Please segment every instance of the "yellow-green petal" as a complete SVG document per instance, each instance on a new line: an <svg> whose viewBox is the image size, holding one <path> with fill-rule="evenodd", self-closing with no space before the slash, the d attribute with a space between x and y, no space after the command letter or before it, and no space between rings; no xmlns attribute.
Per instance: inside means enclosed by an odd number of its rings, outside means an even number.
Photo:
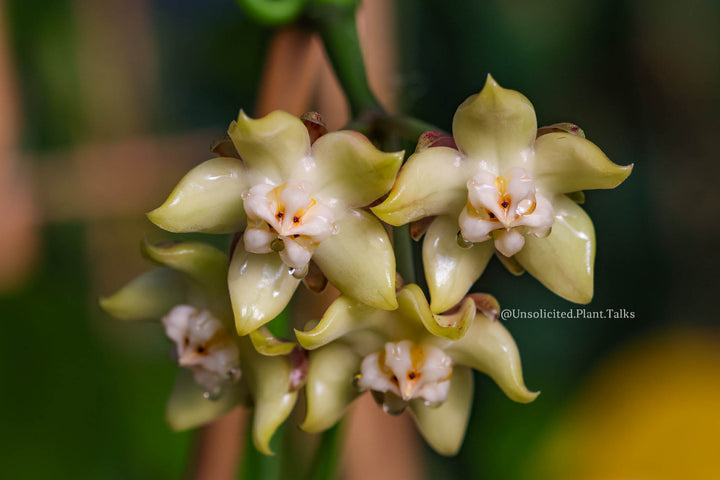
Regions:
<svg viewBox="0 0 720 480"><path fill-rule="evenodd" d="M232 233L242 230L247 222L243 206L242 194L247 188L244 167L239 159L222 157L209 160L195 167L183 177L167 199L162 205L147 214L148 218L159 227L172 232Z"/></svg>
<svg viewBox="0 0 720 480"><path fill-rule="evenodd" d="M270 356L286 355L290 354L295 347L295 343L278 339L265 327L261 327L249 334L250 339L257 352L263 355Z"/></svg>
<svg viewBox="0 0 720 480"><path fill-rule="evenodd" d="M249 385L253 398L254 409L253 418L253 441L257 450L267 455L272 455L269 445L272 436L280 425L285 421L292 410L297 398L297 391L290 391L290 376L292 367L288 358L284 356L266 356L258 354L251 346L245 344L245 348L241 349L242 357L243 373Z"/></svg>
<svg viewBox="0 0 720 480"><path fill-rule="evenodd" d="M200 242L183 242L153 245L146 238L141 245L142 253L152 261L180 272L201 284L211 287L223 286L227 272L228 257L224 252L208 244Z"/></svg>
<svg viewBox="0 0 720 480"><path fill-rule="evenodd" d="M436 336L450 340L458 340L464 336L472 323L476 313L476 307L474 301L468 298L464 301L457 312L444 315L433 315L422 290L416 284L409 284L398 295L399 308L405 318L410 319L415 322L420 321L426 331Z"/></svg>
<svg viewBox="0 0 720 480"><path fill-rule="evenodd" d="M194 381L193 374L190 370L182 368L178 371L173 389L168 401L166 411L166 419L171 428L176 431L180 431L201 426L223 415L245 401L247 393L242 383L235 384L216 400L205 399L203 389Z"/></svg>
<svg viewBox="0 0 720 480"><path fill-rule="evenodd" d="M410 404L410 410L419 430L430 446L440 454L448 456L455 455L462 444L466 431L473 399L473 378L471 369L460 366L454 366L452 374L450 388L447 400L438 407L425 406L422 399L415 399Z"/></svg>
<svg viewBox="0 0 720 480"><path fill-rule="evenodd" d="M423 263L431 301L431 308L433 312L442 312L451 308L458 303L484 271L495 250L492 241L478 243L469 248L463 248L457 244L457 234L459 230L456 217L440 216L435 219L428 229L423 242Z"/></svg>
<svg viewBox="0 0 720 480"><path fill-rule="evenodd" d="M363 329L381 329L386 325L391 326L396 312L392 312L375 308L365 304L357 300L343 295L336 299L328 308L319 323L307 331L295 330L296 337L301 346L308 350L314 350L344 336L349 341L348 334Z"/></svg>
<svg viewBox="0 0 720 480"><path fill-rule="evenodd" d="M539 137L535 143L535 157L533 171L533 175L540 186L548 192L565 193L591 189L607 189L614 188L624 181L632 171L633 165L621 166L613 163L595 144L580 136L562 132L554 132Z"/></svg>
<svg viewBox="0 0 720 480"><path fill-rule="evenodd" d="M525 238L525 246L514 257L527 271L554 293L572 302L585 304L591 301L593 294L594 260L595 256L595 234L592 221L582 208L564 195L557 195L553 200L555 218L550 235L541 239L528 234Z"/></svg>
<svg viewBox="0 0 720 480"><path fill-rule="evenodd" d="M466 335L461 339L446 346L445 351L454 359L454 364L465 365L483 372L491 377L508 397L516 402L527 403L533 401L539 393L529 391L523 381L522 370L519 352L515 341L499 320L488 318L478 312L472 325Z"/></svg>
<svg viewBox="0 0 720 480"><path fill-rule="evenodd" d="M185 302L185 283L178 273L168 268L156 268L141 275L131 281L113 294L100 299L100 305L107 313L121 320L138 320L159 319L175 306Z"/></svg>
<svg viewBox="0 0 720 480"><path fill-rule="evenodd" d="M467 199L467 165L462 159L458 151L447 147L433 147L412 155L400 170L398 177L387 199L371 209L379 218L392 225L399 226L429 216L445 214L459 214Z"/></svg>
<svg viewBox="0 0 720 480"><path fill-rule="evenodd" d="M335 342L310 353L309 364L306 386L306 416L300 428L309 433L318 433L331 427L341 418L347 407L360 393L353 384L353 377L359 371L361 358L346 345L340 342Z"/></svg>
<svg viewBox="0 0 720 480"><path fill-rule="evenodd" d="M261 183L264 178L257 178L257 173L274 183L279 183L291 177L294 170L301 165L301 160L310 154L310 139L306 128L299 118L282 111L275 111L259 119L251 119L241 110L238 119L230 125L228 132L238 152L247 168L256 176L252 183Z"/></svg>
<svg viewBox="0 0 720 480"><path fill-rule="evenodd" d="M235 321L236 328L239 335L246 335L268 322L280 314L290 300L300 281L291 274L288 268L276 253L258 254L246 252L242 240L236 246L230 265L227 278Z"/></svg>
<svg viewBox="0 0 720 480"><path fill-rule="evenodd" d="M375 307L390 310L397 308L395 293L395 257L387 233L379 221L367 212L352 210L336 222L337 232L320 244L314 252L313 259L331 283L343 293Z"/></svg>
<svg viewBox="0 0 720 480"><path fill-rule="evenodd" d="M485 85L481 92L468 98L458 108L453 120L453 135L460 150L473 159L481 162L482 169L502 175L507 168L524 166L524 162L530 153L530 149L536 136L537 124L534 108L527 98L518 92L500 87L489 74Z"/></svg>
<svg viewBox="0 0 720 480"><path fill-rule="evenodd" d="M167 244L153 245L145 239L141 246L142 253L152 261L182 273L192 280L198 289L200 294L190 299L195 303L201 303L204 307L208 308L220 318L227 319L230 315L230 306L227 296L227 281L228 259L226 254L213 246L200 242L184 242Z"/></svg>
<svg viewBox="0 0 720 480"><path fill-rule="evenodd" d="M384 152L379 150L361 133L350 131L340 131L327 134L319 138L312 147L312 156L316 166L315 177L311 179L318 194L322 197L339 199L345 204L351 207L358 207L368 205L389 191L393 184L404 157L404 152Z"/></svg>

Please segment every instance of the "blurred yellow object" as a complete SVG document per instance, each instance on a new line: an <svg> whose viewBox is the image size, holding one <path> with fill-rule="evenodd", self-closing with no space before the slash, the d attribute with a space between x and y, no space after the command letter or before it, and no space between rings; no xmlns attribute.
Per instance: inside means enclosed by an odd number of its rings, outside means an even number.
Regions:
<svg viewBox="0 0 720 480"><path fill-rule="evenodd" d="M630 344L611 357L590 380L557 428L538 450L538 456L529 463L528 479L546 478L556 480L699 480L720 479L720 336L717 331L696 330L682 331L676 330Z"/></svg>

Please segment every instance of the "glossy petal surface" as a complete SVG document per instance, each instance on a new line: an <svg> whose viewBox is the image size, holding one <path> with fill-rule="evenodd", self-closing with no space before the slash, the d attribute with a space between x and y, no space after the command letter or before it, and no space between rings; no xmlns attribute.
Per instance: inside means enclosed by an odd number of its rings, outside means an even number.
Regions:
<svg viewBox="0 0 720 480"><path fill-rule="evenodd" d="M478 314L466 335L460 340L446 346L446 351L454 359L456 363L468 366L483 372L490 376L498 385L508 397L517 402L525 403L533 401L538 394L528 390L524 384L519 353L515 341L499 320L489 319L483 315Z"/></svg>
<svg viewBox="0 0 720 480"><path fill-rule="evenodd" d="M441 315L433 315L422 291L417 285L409 284L398 295L398 300L401 315L410 322L420 322L424 328L424 332L449 340L458 340L466 334L475 317L476 310L475 303L470 299L465 299L456 313Z"/></svg>
<svg viewBox="0 0 720 480"><path fill-rule="evenodd" d="M334 340L361 329L381 329L386 326L392 326L394 313L372 307L347 296L341 296L328 307L319 323L308 331L294 330L300 346L308 350L313 350L328 344Z"/></svg>
<svg viewBox="0 0 720 480"><path fill-rule="evenodd" d="M253 441L256 448L262 453L268 455L274 454L269 448L270 439L277 429L289 415L295 403L297 396L297 392L290 392L290 381L291 366L287 357L281 356L264 356L259 354L251 347L241 349L243 370L254 399L253 430ZM251 365L247 369L245 365Z"/></svg>
<svg viewBox="0 0 720 480"><path fill-rule="evenodd" d="M153 319L158 320L176 305L184 302L186 285L178 273L168 268L156 268L145 273L134 279L113 294L100 299L100 305L107 313L121 320L146 320Z"/></svg>
<svg viewBox="0 0 720 480"><path fill-rule="evenodd" d="M425 439L438 453L448 456L455 455L458 451L464 438L472 405L473 393L473 380L471 368L459 366L454 368L450 383L450 389L447 400L439 406L435 407L425 405L421 399L416 399L410 403L410 411L421 433Z"/></svg>
<svg viewBox="0 0 720 480"><path fill-rule="evenodd" d="M232 233L243 229L246 220L243 208L242 194L246 187L245 171L241 161L234 158L214 158L203 163L194 168L183 177L167 199L160 207L148 213L148 218L159 227L172 232Z"/></svg>
<svg viewBox="0 0 720 480"><path fill-rule="evenodd" d="M535 139L537 124L534 109L528 99L518 92L500 87L489 74L485 86L480 93L472 96L459 106L453 120L453 134L459 149L472 159L481 162L481 168L498 174L510 167L523 167L530 157L530 147Z"/></svg>
<svg viewBox="0 0 720 480"><path fill-rule="evenodd" d="M335 342L310 353L310 363L306 386L306 416L301 426L304 431L311 433L321 432L333 426L343 415L347 407L359 394L358 390L353 385L353 377L359 370L361 358L346 345L341 342Z"/></svg>
<svg viewBox="0 0 720 480"><path fill-rule="evenodd" d="M627 178L632 170L632 165L626 166L616 165L593 143L580 136L561 132L554 132L539 137L535 143L535 159L533 175L546 191L560 193L566 193L590 189L604 189L615 188Z"/></svg>
<svg viewBox="0 0 720 480"><path fill-rule="evenodd" d="M268 356L289 355L295 347L295 343L281 340L272 335L272 333L265 327L261 327L256 330L252 331L249 336L253 346L258 353Z"/></svg>
<svg viewBox="0 0 720 480"><path fill-rule="evenodd" d="M227 279L235 320L235 324L239 335L246 335L276 317L285 307L292 296L300 281L291 275L290 271L277 254L273 253L265 254L253 254L245 251L241 241L237 243L230 265Z"/></svg>
<svg viewBox="0 0 720 480"><path fill-rule="evenodd" d="M397 226L429 216L459 212L467 199L467 166L463 161L458 151L447 147L432 147L412 156L401 169L397 179L387 199L371 209L382 220L393 225Z"/></svg>
<svg viewBox="0 0 720 480"><path fill-rule="evenodd" d="M226 254L213 246L199 242L183 242L165 245L152 245L146 239L141 246L143 254L152 261L171 268L183 274L193 281L200 295L190 299L195 303L199 303L211 310L220 318L227 319L230 315L230 307L227 297L227 269L228 259Z"/></svg>
<svg viewBox="0 0 720 480"><path fill-rule="evenodd" d="M492 256L495 250L492 241L478 243L469 248L463 248L458 245L457 236L457 220L448 216L440 216L435 219L427 231L423 245L423 259L428 287L430 292L431 306L433 312L442 312L457 304L483 272Z"/></svg>
<svg viewBox="0 0 720 480"><path fill-rule="evenodd" d="M391 189L405 152L386 153L379 150L363 135L353 131L340 131L330 133L319 138L313 146L312 151L318 178L315 182L315 187L321 197L342 199L343 203L351 207L358 207L368 205Z"/></svg>
<svg viewBox="0 0 720 480"><path fill-rule="evenodd" d="M318 246L314 254L313 259L328 279L342 292L372 306L385 309L397 308L395 293L395 258L388 236L381 224L369 213L362 211L352 211L336 222L337 232Z"/></svg>
<svg viewBox="0 0 720 480"><path fill-rule="evenodd" d="M593 280L595 249L595 234L592 222L583 209L564 195L558 195L553 201L555 209L555 221L550 235L542 240L531 235L526 236L526 245L514 258L532 275L553 292L566 299L578 303L589 303L593 295Z"/></svg>
<svg viewBox="0 0 720 480"><path fill-rule="evenodd" d="M310 139L306 128L300 119L288 113L281 111L275 111L259 119L251 119L241 110L237 121L230 125L228 132L238 152L247 168L253 175L253 183L261 183L266 180L272 183L277 184L291 177L295 170L310 153Z"/></svg>

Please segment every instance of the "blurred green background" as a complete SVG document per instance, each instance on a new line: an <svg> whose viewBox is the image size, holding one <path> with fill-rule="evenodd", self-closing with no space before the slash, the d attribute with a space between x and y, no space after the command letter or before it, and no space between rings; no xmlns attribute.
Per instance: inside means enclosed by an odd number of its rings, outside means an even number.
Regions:
<svg viewBox="0 0 720 480"><path fill-rule="evenodd" d="M516 319L506 322L522 353L526 385L543 393L532 405L518 405L506 399L488 377L477 375L476 405L460 456L446 460L425 449L428 479L621 479L720 478L715 455L720 449L720 333L717 320L718 210L717 112L720 104L720 5L717 1L464 1L398 0L396 6L399 72L394 80L402 110L449 130L454 109L468 96L480 90L489 71L503 87L519 90L534 103L540 125L573 121L618 164L636 164L632 176L617 190L589 192L584 206L595 222L598 244L594 300L586 309L624 308L635 313L635 319ZM271 30L253 24L231 0L130 0L13 0L1 2L5 55L2 114L17 138L3 146L3 166L15 161L17 173L0 169L0 186L25 184L32 192L27 207L31 236L8 244L16 229L2 225L4 274L0 294L0 385L0 462L3 478L173 479L182 477L192 435L172 433L164 423L164 405L175 374L160 326L117 324L100 312L96 301L147 267L136 252L143 231L153 238L164 238L141 214L158 204L187 167L206 158L207 147L242 107L252 112ZM476 288L495 294L503 307L526 310L575 308L527 277L513 278L494 260ZM16 198L0 195L4 213L24 208ZM144 158L157 160L146 169Z"/></svg>

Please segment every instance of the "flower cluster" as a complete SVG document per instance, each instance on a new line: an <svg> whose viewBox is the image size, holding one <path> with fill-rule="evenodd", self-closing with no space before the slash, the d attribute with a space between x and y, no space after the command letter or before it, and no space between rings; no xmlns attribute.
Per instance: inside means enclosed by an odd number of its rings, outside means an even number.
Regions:
<svg viewBox="0 0 720 480"><path fill-rule="evenodd" d="M241 113L214 150L219 156L194 167L179 183L165 202L147 215L157 226L172 232L198 232L235 235L230 255L202 243L143 244L144 255L159 265L100 302L109 313L124 320L160 318L182 368L168 406L168 420L175 429L189 428L207 422L238 404L254 407L254 445L269 454L269 438L293 409L299 388L305 388L308 408L301 429L319 433L337 422L353 399L367 390L389 414L409 410L426 440L440 453L454 455L462 443L472 402L472 368L487 373L512 400L530 403L537 395L524 386L517 345L498 319L499 306L490 294L468 293L494 253L515 274L526 270L555 293L573 302L586 303L592 298L595 243L592 223L578 203L584 189L614 188L629 175L631 168L614 165L574 124L560 124L538 129L532 104L520 93L502 88L489 76L484 89L457 108L451 136L431 131L420 137L417 148L403 166L404 152L381 152L364 136L354 131L327 132L317 113L300 118L278 111L256 120ZM294 332L297 342L275 338L264 325L282 314L301 281L317 292L330 282L342 293L318 321ZM422 253L430 301L417 285L398 286L394 252L384 223L396 226L408 224L416 240L424 234Z"/></svg>

